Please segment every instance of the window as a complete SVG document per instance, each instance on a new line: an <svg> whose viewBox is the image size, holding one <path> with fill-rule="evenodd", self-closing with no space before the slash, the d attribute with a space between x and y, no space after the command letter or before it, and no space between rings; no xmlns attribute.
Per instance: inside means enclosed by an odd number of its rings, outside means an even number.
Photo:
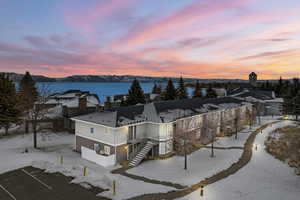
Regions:
<svg viewBox="0 0 300 200"><path fill-rule="evenodd" d="M90 133L94 134L92 133L94 133L94 128L90 128Z"/></svg>
<svg viewBox="0 0 300 200"><path fill-rule="evenodd" d="M100 151L100 145L98 144L94 144L94 151L97 153L101 152Z"/></svg>
<svg viewBox="0 0 300 200"><path fill-rule="evenodd" d="M130 126L128 130L129 132L129 136L128 134L129 140L133 140L136 139L136 126Z"/></svg>
<svg viewBox="0 0 300 200"><path fill-rule="evenodd" d="M106 146L105 144L104 149L104 154L109 155L110 155L110 146Z"/></svg>

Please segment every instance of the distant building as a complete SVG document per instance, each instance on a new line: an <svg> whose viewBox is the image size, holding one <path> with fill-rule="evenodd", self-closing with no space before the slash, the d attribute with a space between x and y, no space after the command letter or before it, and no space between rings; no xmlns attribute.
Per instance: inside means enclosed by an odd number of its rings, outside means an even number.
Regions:
<svg viewBox="0 0 300 200"><path fill-rule="evenodd" d="M119 95L109 96L106 98L106 102L104 103L104 107L105 109L109 107L109 108L113 108L121 106L122 101L125 102L127 100L128 96L128 94L117 94ZM160 100L160 96L159 94L149 93L145 93L144 95L147 103Z"/></svg>
<svg viewBox="0 0 300 200"><path fill-rule="evenodd" d="M100 100L96 94L92 94L86 91L74 90L69 90L62 93L57 93L50 95L47 99L45 103L41 104L37 104L36 106L40 106L44 108L49 110L48 117L53 119L61 118L63 121L63 129L68 130L72 133L75 129L74 122L69 118L88 113L94 112L99 109L100 104Z"/></svg>
<svg viewBox="0 0 300 200"><path fill-rule="evenodd" d="M284 102L282 98L277 98L274 91L268 91L255 89L255 88L251 86L247 87L243 87L237 88L228 92L228 96L235 97L255 104L260 108L259 110L259 114L262 115L281 115L282 113L282 106L283 102Z"/></svg>
<svg viewBox="0 0 300 200"><path fill-rule="evenodd" d="M253 86L257 86L257 74L254 72L253 72L249 74L249 83Z"/></svg>

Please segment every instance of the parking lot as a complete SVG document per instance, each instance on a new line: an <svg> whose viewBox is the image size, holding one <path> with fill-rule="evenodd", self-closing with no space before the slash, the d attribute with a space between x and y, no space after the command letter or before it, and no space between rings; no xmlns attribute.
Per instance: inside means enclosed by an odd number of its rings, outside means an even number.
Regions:
<svg viewBox="0 0 300 200"><path fill-rule="evenodd" d="M108 199L103 197L97 197L96 194L103 192L103 189L99 188L91 187L91 189L87 189L77 184L72 184L68 183L73 179L58 173L47 173L40 169L29 167L23 168L8 172L0 175L0 200L70 200L97 200Z"/></svg>

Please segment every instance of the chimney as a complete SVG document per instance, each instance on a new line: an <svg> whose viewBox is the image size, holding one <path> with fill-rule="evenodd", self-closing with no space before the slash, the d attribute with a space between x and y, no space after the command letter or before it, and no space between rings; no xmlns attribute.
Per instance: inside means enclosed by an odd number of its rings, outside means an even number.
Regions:
<svg viewBox="0 0 300 200"><path fill-rule="evenodd" d="M85 97L80 97L79 100L79 112L83 113L87 111L87 98Z"/></svg>

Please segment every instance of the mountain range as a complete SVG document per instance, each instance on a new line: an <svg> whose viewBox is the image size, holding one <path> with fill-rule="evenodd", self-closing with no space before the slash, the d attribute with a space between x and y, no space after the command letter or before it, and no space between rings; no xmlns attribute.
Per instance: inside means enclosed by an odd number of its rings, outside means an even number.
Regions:
<svg viewBox="0 0 300 200"><path fill-rule="evenodd" d="M32 75L33 79L37 82L131 82L135 79L139 80L141 82L165 82L169 79L171 78L175 82L179 80L179 78L177 77L155 77L145 76L123 75L74 75L60 78L56 78L48 77L40 75ZM202 79L188 78L184 78L186 82L193 82L197 80L201 82L248 82L248 80L236 79ZM11 79L15 82L20 82L20 81L24 75L16 73L10 72L8 73Z"/></svg>

